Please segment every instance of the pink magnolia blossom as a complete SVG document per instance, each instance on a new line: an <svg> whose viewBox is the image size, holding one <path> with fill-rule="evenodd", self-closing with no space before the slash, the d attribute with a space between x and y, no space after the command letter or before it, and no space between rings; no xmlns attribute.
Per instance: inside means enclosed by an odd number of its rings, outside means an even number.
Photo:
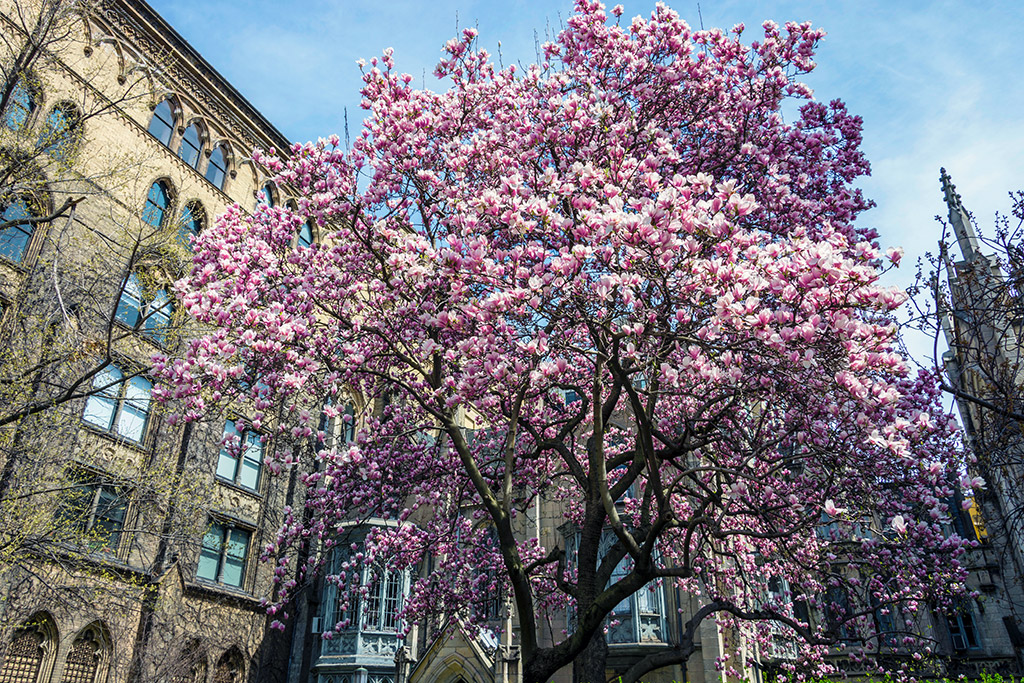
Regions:
<svg viewBox="0 0 1024 683"><path fill-rule="evenodd" d="M294 147L287 156L253 155L297 200L297 209L261 207L251 216L233 207L196 240L194 269L176 286L184 309L209 329L180 360L159 359L160 397L194 420L214 402L240 401L273 437L268 455L285 473L298 466L304 504L290 513L265 557L312 559L278 576L278 610L318 570L337 586L344 609L370 589L359 581L366 567L417 570L402 621L451 616L482 627L495 594L511 597L526 682L543 681L574 660L587 680L605 676L603 649L590 644L615 626L610 608L653 584L691 596L702 609L684 616L684 634L658 661L684 663L701 620L716 619L724 632L767 645L781 628L800 647L800 671L829 672L825 655L837 636L822 620L800 623L790 599L766 601L763 586L773 576L810 597L840 584L851 593L850 627L882 605L908 611L957 599L965 542L943 528L954 487L941 474L966 471L955 423L940 407L935 376L911 373L897 350L892 314L906 296L879 283L884 256L873 232L854 221L871 204L851 183L870 168L859 149L861 121L840 102L818 103L798 77L810 70L821 31L806 24L764 24L762 40L744 45L738 31L694 30L664 5L620 27L597 2L581 0L538 66L497 68L469 30L448 43L437 73L451 84L445 93L414 89L388 52L364 65L365 126L347 151L335 137ZM338 405L359 405L354 438L343 445L314 418L322 413L340 429ZM899 535L848 543L854 522L891 524ZM540 539L526 531L538 506L560 518L559 530ZM311 248L294 248L295 234L310 219L323 239ZM553 642L545 624L568 615L575 621ZM379 523L357 544L348 532L370 517ZM879 638L866 633L856 658L877 650ZM786 99L803 101L796 118L780 113ZM837 533L821 533L822 512L835 519ZM642 659L622 680L645 677Z"/></svg>

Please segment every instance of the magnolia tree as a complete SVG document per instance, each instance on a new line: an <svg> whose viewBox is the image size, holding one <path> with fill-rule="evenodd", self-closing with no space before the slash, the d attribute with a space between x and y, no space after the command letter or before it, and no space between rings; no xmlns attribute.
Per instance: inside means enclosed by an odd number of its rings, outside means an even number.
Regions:
<svg viewBox="0 0 1024 683"><path fill-rule="evenodd" d="M158 360L171 399L192 419L217 401L245 401L253 427L274 434L272 469L291 468L308 452L306 510L294 510L267 556L307 553L300 575L313 569L353 519L390 518L331 571L348 608L365 565L411 570L416 578L402 612L407 624L439 613L472 624L499 588L508 591L514 611L524 681L543 681L573 663L578 681L603 681L616 606L655 582L691 598L670 644L635 659L622 681L689 659L702 620L717 619L729 643L767 644L779 633L802 644L801 657L826 669L824 657L841 638L856 657L915 642L916 611L962 593L964 540L943 533L963 465L954 422L938 408L934 376L911 376L894 347L892 312L905 298L877 281L899 253L880 254L873 232L853 225L868 203L850 183L869 168L859 149L861 122L839 102L820 104L797 78L813 68L812 50L824 34L808 24L764 25L764 37L748 45L734 32L693 31L666 6L626 24L594 2L581 1L539 66L497 69L470 30L448 43L437 73L451 84L445 93L414 89L387 52L364 71L365 128L347 152L333 139L293 148L287 158L260 157L298 197L297 208L261 207L250 217L235 207L198 239L194 269L178 286L185 307L212 330L180 360ZM318 428L350 398L364 408L355 442L339 447ZM534 505L558 509L565 521L548 546L531 533ZM296 247L294 236L308 218L319 228L321 243ZM282 614L296 583L283 578L272 614ZM779 110L787 98L806 101L791 124ZM565 631L540 628L568 613ZM722 667L739 666L723 652Z"/></svg>

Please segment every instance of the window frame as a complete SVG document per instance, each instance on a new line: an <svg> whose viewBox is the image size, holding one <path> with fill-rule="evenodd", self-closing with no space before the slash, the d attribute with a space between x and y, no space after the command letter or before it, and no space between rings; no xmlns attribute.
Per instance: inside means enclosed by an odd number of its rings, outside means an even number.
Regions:
<svg viewBox="0 0 1024 683"><path fill-rule="evenodd" d="M166 224L167 218L173 209L173 187L167 179L157 179L150 186L143 204L142 212L140 217L143 223L157 230L162 229ZM154 199L154 189L160 189L167 204L161 207ZM159 211L159 220L155 223L146 216L152 216L155 211Z"/></svg>
<svg viewBox="0 0 1024 683"><path fill-rule="evenodd" d="M0 257L12 263L19 264L24 264L31 251L37 225L31 221L39 217L33 209L33 203L30 198L23 196L17 197L0 211L0 223L5 223L9 221L19 219L25 221L21 223L15 223L5 228L0 230L0 236L16 231L25 236L24 243L16 258L4 252L5 241L0 237ZM13 217L8 217L8 212L15 207L20 207L24 210L24 215Z"/></svg>
<svg viewBox="0 0 1024 683"><path fill-rule="evenodd" d="M147 126L147 130L156 140L169 149L170 144L174 137L174 133L178 117L176 111L176 107L171 97L165 97L152 109L153 113ZM166 126L166 140L164 140L162 135L159 135L153 131L154 120ZM161 107L166 104L170 119L169 121L165 120L158 113Z"/></svg>
<svg viewBox="0 0 1024 683"><path fill-rule="evenodd" d="M255 529L221 517L211 516L209 523L201 541L195 576L198 581L208 584L246 590L248 575L250 553ZM236 532L245 536L243 551L240 556L241 562L238 568L238 584L225 580L225 570L228 566L227 558L230 552L230 544L235 541L231 535ZM200 575L203 570L204 553L208 561L215 554L214 578ZM211 535L220 537L214 540L219 546L208 545Z"/></svg>
<svg viewBox="0 0 1024 683"><path fill-rule="evenodd" d="M26 78L19 78L12 89L7 110L3 112L2 120L0 125L15 133L26 130L31 127L32 118L39 108L40 98L37 90L25 82ZM21 112L21 116L17 117L15 111ZM24 93L24 98L19 97L19 93Z"/></svg>
<svg viewBox="0 0 1024 683"><path fill-rule="evenodd" d="M93 389L97 391L86 398L82 414L82 420L85 425L93 430L139 446L144 446L147 440L153 401L152 396L153 382L143 375L137 374L125 379L126 372L117 364L112 363L96 373L93 379ZM128 397L128 388L144 381L148 386L144 407L138 408L139 397ZM133 417L137 419L141 413L141 425L138 429L139 439L134 438L131 433L122 432L122 425L130 425ZM95 419L89 419L91 406L94 415L99 416L109 412L109 418L105 419L106 427ZM107 380L114 372L119 375L116 381ZM125 414L130 415L125 421Z"/></svg>
<svg viewBox="0 0 1024 683"><path fill-rule="evenodd" d="M74 504L74 517L66 516L63 521L75 524L82 535L88 537L87 543L92 551L117 555L126 535L131 507L131 491L129 487L113 482L107 477L87 471L82 471L72 475L71 480L72 484L65 491L58 509L58 515L65 515ZM80 490L88 493L88 501L85 505L77 506L78 501L71 501L69 493ZM105 536L90 537L97 528L99 521L102 525ZM110 516L109 512L116 508L112 503L119 503L120 518ZM111 530L102 522L115 522L115 529ZM110 502L104 503L103 495L108 493Z"/></svg>
<svg viewBox="0 0 1024 683"><path fill-rule="evenodd" d="M206 168L203 174L205 179L218 189L223 191L230 173L230 154L226 143L222 142L218 142L212 146L210 154L208 158ZM223 166L219 166L214 163L214 155L219 153L223 162ZM219 182L210 176L212 169L220 174Z"/></svg>
<svg viewBox="0 0 1024 683"><path fill-rule="evenodd" d="M197 121L192 121L185 129L178 141L178 147L176 151L178 158L192 168L197 171L203 158L203 153L206 146L204 141L205 137L203 129ZM191 161L183 155L187 152L186 147L191 148L190 157L194 156L194 160ZM189 140L190 131L194 131L195 137L195 141Z"/></svg>
<svg viewBox="0 0 1024 683"><path fill-rule="evenodd" d="M172 325L175 307L173 298L166 287L161 287L152 292L147 292L140 282L136 273L131 273L121 289L115 312L115 321L131 330L161 346L166 343L168 332Z"/></svg>
<svg viewBox="0 0 1024 683"><path fill-rule="evenodd" d="M215 473L216 480L254 494L259 495L263 481L263 462L265 455L266 445L263 441L263 434L257 430L252 429L247 422L241 419L227 418L225 422ZM243 477L246 470L246 462L255 463L255 483L251 486L244 483ZM227 442L230 436L228 425L232 425L234 433L238 437L237 454L233 453ZM249 456L250 450L255 444L259 444L259 460ZM232 474L229 478L222 470L229 461ZM245 425L242 429L237 428L240 421ZM254 465L250 465L250 472ZM254 441L249 440L254 437Z"/></svg>
<svg viewBox="0 0 1024 683"><path fill-rule="evenodd" d="M69 161L78 151L82 136L82 115L77 106L70 102L62 101L55 104L49 111L45 119L37 141L40 151L55 161ZM62 117L61 128L58 132L54 120L54 116L59 113Z"/></svg>
<svg viewBox="0 0 1024 683"><path fill-rule="evenodd" d="M191 249L191 244L188 236L197 236L206 228L206 212L201 202L197 200L192 200L185 203L179 215L180 226L178 232L178 241L185 249Z"/></svg>

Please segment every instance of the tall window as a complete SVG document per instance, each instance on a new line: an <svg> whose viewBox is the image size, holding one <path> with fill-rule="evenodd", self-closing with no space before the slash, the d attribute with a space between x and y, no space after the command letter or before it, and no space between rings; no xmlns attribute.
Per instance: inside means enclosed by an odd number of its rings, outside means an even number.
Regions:
<svg viewBox="0 0 1024 683"><path fill-rule="evenodd" d="M256 203L257 207L260 205L264 205L268 207L274 207L274 198L272 185L270 183L266 183L257 193L257 199Z"/></svg>
<svg viewBox="0 0 1024 683"><path fill-rule="evenodd" d="M173 303L165 288L161 288L148 292L142 287L137 276L132 273L126 282L120 297L115 315L117 320L134 329L140 328L141 333L162 344L170 327L173 310Z"/></svg>
<svg viewBox="0 0 1024 683"><path fill-rule="evenodd" d="M163 225L168 207L170 203L170 195L168 187L163 181L158 181L153 183L147 195L142 215L142 220L146 223L155 228L159 228Z"/></svg>
<svg viewBox="0 0 1024 683"><path fill-rule="evenodd" d="M609 625L607 637L609 644L619 644L653 642L666 642L666 627L663 607L664 603L663 586L656 581L652 581L635 593L623 599L613 609L613 614L609 615ZM603 560L615 545L617 538L611 530L604 530L598 551L599 562ZM628 554L615 566L607 586L613 585L630 573L630 559ZM575 564L577 560L579 537L578 532L566 538L566 553L568 561ZM570 627L575 622L575 616L570 612Z"/></svg>
<svg viewBox="0 0 1024 683"><path fill-rule="evenodd" d="M187 248L190 247L192 237L198 236L202 230L205 216L205 212L202 207L198 202L190 202L183 210L181 216L181 224L178 237L180 243Z"/></svg>
<svg viewBox="0 0 1024 683"><path fill-rule="evenodd" d="M368 593L362 604L362 629L370 631L396 632L400 629L398 615L401 609L403 592L402 587L402 573L393 571L377 571L372 574Z"/></svg>
<svg viewBox="0 0 1024 683"><path fill-rule="evenodd" d="M193 124L188 127L183 135L179 145L178 156L193 168L197 168L201 156L202 144L199 129L197 125Z"/></svg>
<svg viewBox="0 0 1024 683"><path fill-rule="evenodd" d="M58 514L65 523L86 536L90 547L95 550L115 551L119 545L125 521L129 495L127 489L92 479L83 479L72 484L64 493Z"/></svg>
<svg viewBox="0 0 1024 683"><path fill-rule="evenodd" d="M7 227L0 228L0 255L15 262L22 262L33 233L33 226L29 221L31 214L27 202L23 199L17 199L3 209L2 218L2 224Z"/></svg>
<svg viewBox="0 0 1024 683"><path fill-rule="evenodd" d="M148 130L155 137L164 145L169 145L173 134L174 126L174 115L170 100L165 99L155 108Z"/></svg>
<svg viewBox="0 0 1024 683"><path fill-rule="evenodd" d="M245 429L240 431L235 421L230 419L225 422L224 435L217 468L217 477L253 491L258 490L263 456L263 446L259 433Z"/></svg>
<svg viewBox="0 0 1024 683"><path fill-rule="evenodd" d="M308 221L299 229L297 244L301 247L310 247L313 242L313 230L310 221Z"/></svg>
<svg viewBox="0 0 1024 683"><path fill-rule="evenodd" d="M980 650L982 646L979 631L974 619L973 610L968 603L964 603L960 608L948 613L946 617L950 635L954 651L961 652L972 650Z"/></svg>
<svg viewBox="0 0 1024 683"><path fill-rule="evenodd" d="M243 583L251 532L220 522L211 522L209 529L204 536L197 571L197 577L204 580L240 588Z"/></svg>
<svg viewBox="0 0 1024 683"><path fill-rule="evenodd" d="M212 150L205 175L206 179L218 188L223 189L224 184L227 174L227 157L223 146L219 145Z"/></svg>
<svg viewBox="0 0 1024 683"><path fill-rule="evenodd" d="M3 117L3 123L8 129L16 131L23 129L36 106L35 99L31 89L20 80L14 87L9 100L7 109Z"/></svg>
<svg viewBox="0 0 1024 683"><path fill-rule="evenodd" d="M61 683L94 683L97 677L98 670L104 646L100 636L93 628L89 628L76 638L67 656Z"/></svg>
<svg viewBox="0 0 1024 683"><path fill-rule="evenodd" d="M47 117L46 122L38 143L42 151L57 160L66 160L74 153L78 142L80 123L80 117L74 106L68 103L63 103L55 106Z"/></svg>
<svg viewBox="0 0 1024 683"><path fill-rule="evenodd" d="M113 364L97 374L94 379L93 386L98 392L87 399L83 419L86 423L103 431L118 435L136 443L143 443L150 409L152 383L144 377L134 377L125 381L123 371Z"/></svg>
<svg viewBox="0 0 1024 683"><path fill-rule="evenodd" d="M57 640L51 618L45 615L37 615L30 620L29 625L16 630L3 653L3 661L0 667L0 683L37 683L41 671L48 655L52 658Z"/></svg>

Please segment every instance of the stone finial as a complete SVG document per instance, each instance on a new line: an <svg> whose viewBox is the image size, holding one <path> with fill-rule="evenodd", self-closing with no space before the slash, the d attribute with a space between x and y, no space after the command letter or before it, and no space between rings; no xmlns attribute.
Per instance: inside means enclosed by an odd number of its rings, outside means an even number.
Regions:
<svg viewBox="0 0 1024 683"><path fill-rule="evenodd" d="M969 215L963 205L961 198L945 168L940 168L940 181L944 195L944 199L948 209L949 220L955 234L959 248L965 260L970 261L979 253L980 245Z"/></svg>

